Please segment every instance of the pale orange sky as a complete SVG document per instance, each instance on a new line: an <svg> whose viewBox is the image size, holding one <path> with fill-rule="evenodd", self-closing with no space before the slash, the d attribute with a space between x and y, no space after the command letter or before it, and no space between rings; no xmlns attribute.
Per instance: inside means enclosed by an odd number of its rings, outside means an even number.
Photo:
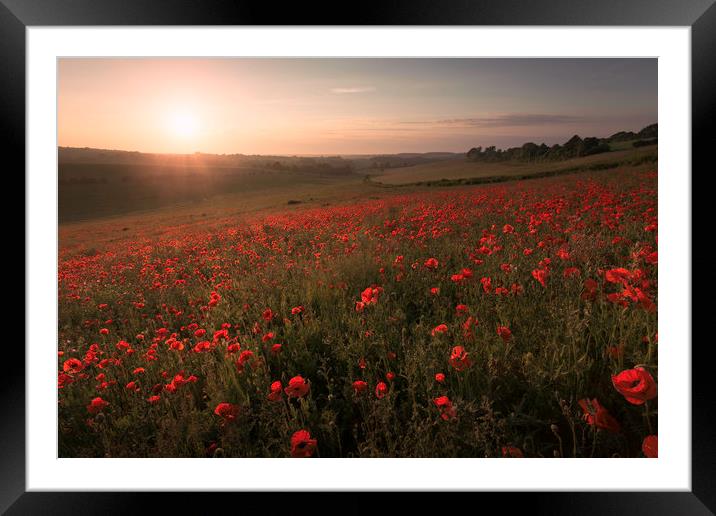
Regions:
<svg viewBox="0 0 716 516"><path fill-rule="evenodd" d="M621 130L635 131L657 121L657 64L655 59L364 59L153 58L91 59L71 58L58 61L58 142L60 146L105 148L147 152L277 154L355 154L444 151L463 152L476 145L516 146L528 141L561 143L574 134L604 137Z"/></svg>

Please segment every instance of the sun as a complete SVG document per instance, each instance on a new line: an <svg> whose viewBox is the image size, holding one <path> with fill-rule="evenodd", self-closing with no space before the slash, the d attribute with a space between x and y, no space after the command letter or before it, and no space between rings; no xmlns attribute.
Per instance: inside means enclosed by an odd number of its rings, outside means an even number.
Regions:
<svg viewBox="0 0 716 516"><path fill-rule="evenodd" d="M174 135L183 139L193 138L197 134L198 128L198 121L196 117L192 112L186 111L176 111L171 113L169 120L169 127Z"/></svg>

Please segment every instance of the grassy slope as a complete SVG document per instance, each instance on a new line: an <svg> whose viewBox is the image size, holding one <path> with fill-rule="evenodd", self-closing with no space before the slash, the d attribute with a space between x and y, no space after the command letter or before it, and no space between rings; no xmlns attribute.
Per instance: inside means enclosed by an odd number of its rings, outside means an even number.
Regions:
<svg viewBox="0 0 716 516"><path fill-rule="evenodd" d="M387 197L395 194L394 190L380 187L355 176L327 178L296 175L289 172L271 171L260 177L253 175L234 178L233 187L204 197L198 197L199 188L193 191L194 195L181 199L168 197L160 198L164 203L150 202L142 203L140 191L121 192L116 185L76 185L90 190L95 189L94 195L80 196L78 189L64 185L60 185L60 206L61 214L59 231L60 247L73 253L87 253L111 243L133 238L138 234L152 234L158 237L177 225L203 227L221 225L226 220L260 212L300 212L306 209L329 205L361 202L363 200ZM579 164L592 164L620 159L625 160L645 155L656 149L649 147L550 164L554 167L569 168ZM458 178L467 165L474 174L476 165L460 161L451 161L423 167L410 167L424 169L422 177L432 180L439 179L449 173ZM509 175L509 170L515 170L513 174L544 170L541 165L526 166L522 165L498 164L481 168L486 177L498 173ZM62 217L62 198L82 204L71 208L83 217ZM405 184L400 194L429 190L430 186ZM646 169L655 168L651 163L627 168ZM396 169L396 181L400 172L407 169ZM301 201L290 205L289 201ZM426 173L432 169L432 176Z"/></svg>
<svg viewBox="0 0 716 516"><path fill-rule="evenodd" d="M339 183L360 182L360 177L248 168L229 168L159 167L129 164L60 164L59 207L59 223L74 222L169 207L194 206L230 196L237 208L261 204L265 199L273 203L285 198L283 205L289 200L308 200L306 193ZM107 182L68 182L78 178Z"/></svg>
<svg viewBox="0 0 716 516"><path fill-rule="evenodd" d="M595 155L587 157L555 162L529 163L512 162L498 163L474 163L463 160L445 161L411 167L392 169L371 178L375 181L387 185L397 185L444 179L455 179L485 177L519 176L527 174L569 169L578 166L588 166L600 163L618 162L652 154L656 152L656 146L620 151Z"/></svg>

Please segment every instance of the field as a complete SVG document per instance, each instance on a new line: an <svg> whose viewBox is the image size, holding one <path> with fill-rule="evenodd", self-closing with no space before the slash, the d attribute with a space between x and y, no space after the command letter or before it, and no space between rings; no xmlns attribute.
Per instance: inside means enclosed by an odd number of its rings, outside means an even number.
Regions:
<svg viewBox="0 0 716 516"><path fill-rule="evenodd" d="M84 221L99 217L116 216L167 207L173 209L186 207L192 210L208 201L214 204L227 199L233 203L233 209L241 210L263 208L290 201L308 200L319 190L337 185L345 186L362 182L362 177L314 172L296 172L248 167L223 167L161 166L138 164L72 164L61 164L60 175L64 181L59 188L59 213L60 223ZM297 197L296 191L307 193Z"/></svg>
<svg viewBox="0 0 716 516"><path fill-rule="evenodd" d="M448 160L410 167L389 169L381 173L376 174L371 177L375 182L387 185L402 185L443 180L525 177L552 172L567 172L571 170L596 169L603 167L615 167L631 162L647 161L656 156L656 145L637 149L626 149L585 157L553 162L547 161L530 163L514 161L492 163L476 162L469 162L464 159Z"/></svg>
<svg viewBox="0 0 716 516"><path fill-rule="evenodd" d="M651 457L657 455L657 164L643 160L638 166L618 166L539 179L441 188L425 186L381 187L357 177L302 176L298 183L280 180L290 173L277 171L261 189L254 180L215 183L202 199L190 183L185 193L164 203L135 201L125 210L93 201L71 213L60 227L58 395L60 457ZM469 164L453 160L391 170L371 180L393 185L467 177ZM587 169L599 160L624 161L655 151L654 147L585 158L593 161L558 165ZM72 189L72 205L81 195ZM479 172L489 178L496 170Z"/></svg>

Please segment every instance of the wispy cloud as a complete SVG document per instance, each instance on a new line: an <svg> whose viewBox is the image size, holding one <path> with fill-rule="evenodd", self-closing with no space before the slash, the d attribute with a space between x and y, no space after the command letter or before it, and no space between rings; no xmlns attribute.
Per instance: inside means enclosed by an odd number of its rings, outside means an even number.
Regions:
<svg viewBox="0 0 716 516"><path fill-rule="evenodd" d="M364 93L376 91L376 87L368 86L366 87L352 87L336 88L332 88L330 91L335 94L349 94Z"/></svg>

